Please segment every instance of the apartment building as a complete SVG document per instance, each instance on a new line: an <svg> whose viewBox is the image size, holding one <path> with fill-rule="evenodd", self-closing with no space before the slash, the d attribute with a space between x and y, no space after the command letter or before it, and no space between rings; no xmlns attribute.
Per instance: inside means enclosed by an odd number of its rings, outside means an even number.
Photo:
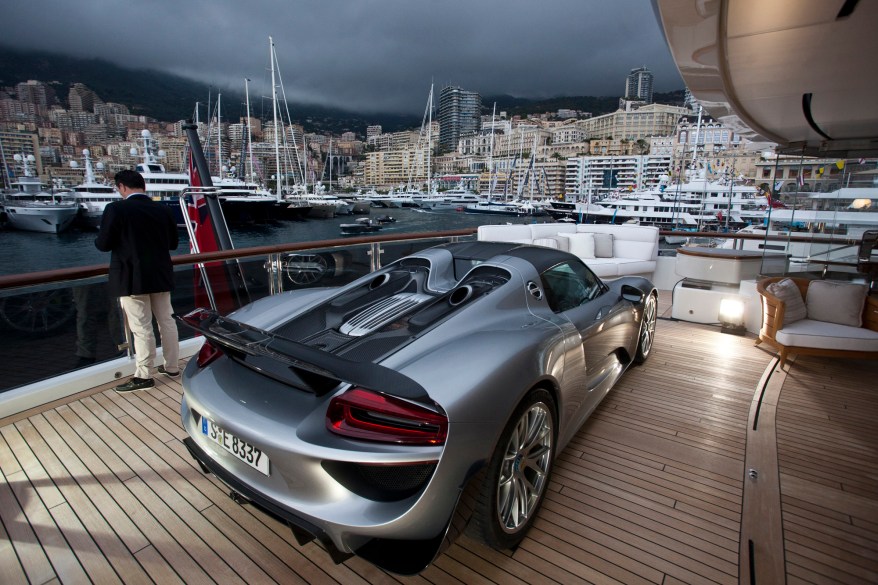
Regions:
<svg viewBox="0 0 878 585"><path fill-rule="evenodd" d="M630 190L650 188L658 185L660 175L668 173L671 163L671 156L631 155L629 156L594 156L569 158L566 162L566 176L565 189L566 195L582 199L590 197L594 200L600 199L617 190Z"/></svg>
<svg viewBox="0 0 878 585"><path fill-rule="evenodd" d="M440 91L438 116L440 130L439 147L444 153L457 149L460 138L468 134L477 133L481 127L481 97L477 92L467 91L459 87L447 86Z"/></svg>
<svg viewBox="0 0 878 585"><path fill-rule="evenodd" d="M579 120L576 124L589 136L593 138L612 138L618 140L624 139L630 141L634 141L655 136L665 136L673 134L681 117L691 113L687 108L658 104L651 104L638 107L629 102L628 109L621 109L612 113L583 120Z"/></svg>

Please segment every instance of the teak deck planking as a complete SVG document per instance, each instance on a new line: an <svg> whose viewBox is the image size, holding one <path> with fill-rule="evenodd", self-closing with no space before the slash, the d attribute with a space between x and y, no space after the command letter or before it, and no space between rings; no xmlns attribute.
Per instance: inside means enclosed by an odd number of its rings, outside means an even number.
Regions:
<svg viewBox="0 0 878 585"><path fill-rule="evenodd" d="M631 368L558 458L547 497L531 532L516 551L494 551L464 536L418 577L390 575L356 557L336 566L316 543L299 547L289 529L251 506L234 503L223 484L201 472L181 442L185 435L179 421L181 389L178 381L159 376L155 389L119 396L109 385L0 423L0 582L7 583L423 583L595 583L650 584L750 582L746 541L742 543L742 518L749 538L758 540L757 582L763 564L780 566L787 582L878 583L878 400L878 369L870 362L797 357L773 374L777 403L764 405L763 420L771 435L755 437L747 421L776 361L771 352L753 346L753 338L722 335L717 328L661 319L652 356L645 366ZM780 492L754 499L746 468L757 451L776 467ZM748 521L743 501L776 502L784 539L774 542L760 521Z"/></svg>

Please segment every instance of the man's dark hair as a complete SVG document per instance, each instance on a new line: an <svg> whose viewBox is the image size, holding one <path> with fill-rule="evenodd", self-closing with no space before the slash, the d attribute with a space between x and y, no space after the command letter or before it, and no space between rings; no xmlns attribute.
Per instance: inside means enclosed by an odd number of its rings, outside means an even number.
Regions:
<svg viewBox="0 0 878 585"><path fill-rule="evenodd" d="M114 177L114 185L120 185L120 184L132 189L137 189L145 191L145 182L141 174L136 171L128 169L124 169L116 173Z"/></svg>

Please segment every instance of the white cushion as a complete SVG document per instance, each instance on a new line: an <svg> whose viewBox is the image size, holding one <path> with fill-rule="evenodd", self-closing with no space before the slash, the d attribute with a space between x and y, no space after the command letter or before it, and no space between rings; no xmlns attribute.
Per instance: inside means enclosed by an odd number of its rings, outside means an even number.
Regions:
<svg viewBox="0 0 878 585"><path fill-rule="evenodd" d="M600 278L614 278L619 276L618 267L617 263L608 259L588 259L583 262L590 268L594 274Z"/></svg>
<svg viewBox="0 0 878 585"><path fill-rule="evenodd" d="M781 330L777 331L775 337L778 342L786 346L861 351L878 351L878 332L863 328L822 321L818 321L807 318L785 326Z"/></svg>
<svg viewBox="0 0 878 585"><path fill-rule="evenodd" d="M657 240L655 243L649 242L622 240L620 236L614 236L614 256L618 258L623 258L641 260L654 260L657 256Z"/></svg>
<svg viewBox="0 0 878 585"><path fill-rule="evenodd" d="M642 260L620 259L616 259L614 259L617 265L617 272L619 276L640 275L651 275L656 271L657 261L653 260Z"/></svg>
<svg viewBox="0 0 878 585"><path fill-rule="evenodd" d="M595 253L595 258L613 258L613 235L609 233L594 233Z"/></svg>
<svg viewBox="0 0 878 585"><path fill-rule="evenodd" d="M810 283L806 296L807 315L809 319L858 327L862 326L862 314L868 289L866 285L853 283L815 280Z"/></svg>
<svg viewBox="0 0 878 585"><path fill-rule="evenodd" d="M563 233L557 236L569 239L569 252L577 256L582 259L591 259L595 258L595 245L593 233L571 233L569 234Z"/></svg>
<svg viewBox="0 0 878 585"><path fill-rule="evenodd" d="M477 239L480 241L497 241L508 242L526 239L529 241L532 240L530 227L526 225L480 225L477 231Z"/></svg>
<svg viewBox="0 0 878 585"><path fill-rule="evenodd" d="M785 309L783 323L784 326L807 317L807 309L798 287L792 279L786 278L784 280L769 284L766 288L767 292L773 295L785 303Z"/></svg>
<svg viewBox="0 0 878 585"><path fill-rule="evenodd" d="M552 237L562 233L576 233L576 224L556 223L549 223L547 224L530 224L526 227L530 228L532 238L534 239L546 237Z"/></svg>
<svg viewBox="0 0 878 585"><path fill-rule="evenodd" d="M555 249L560 249L560 245L558 239L553 237L548 237L546 238L538 238L533 240L533 244L535 245L547 247Z"/></svg>
<svg viewBox="0 0 878 585"><path fill-rule="evenodd" d="M601 233L612 233L616 239L647 242L653 242L658 244L659 236L659 228L654 226L646 226L626 224L619 225L609 224L576 224L576 231L580 232Z"/></svg>

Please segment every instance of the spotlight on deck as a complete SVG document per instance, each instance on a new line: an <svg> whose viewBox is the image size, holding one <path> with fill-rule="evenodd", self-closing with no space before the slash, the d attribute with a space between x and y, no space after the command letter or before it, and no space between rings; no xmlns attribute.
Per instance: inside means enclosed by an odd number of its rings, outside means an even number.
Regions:
<svg viewBox="0 0 878 585"><path fill-rule="evenodd" d="M720 303L718 318L721 324L721 329L722 333L738 335L744 335L745 331L744 318L744 304L742 300L735 298L723 298Z"/></svg>

